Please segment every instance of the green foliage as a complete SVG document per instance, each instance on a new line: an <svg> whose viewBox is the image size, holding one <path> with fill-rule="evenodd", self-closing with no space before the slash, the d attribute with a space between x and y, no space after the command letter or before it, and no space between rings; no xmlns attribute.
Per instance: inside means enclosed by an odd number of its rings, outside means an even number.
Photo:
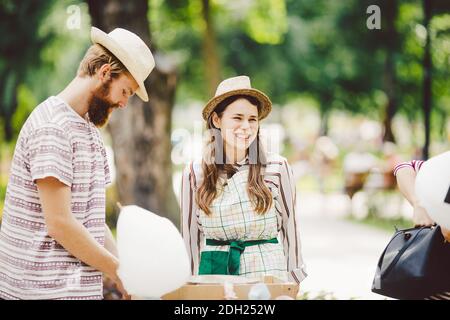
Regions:
<svg viewBox="0 0 450 320"><path fill-rule="evenodd" d="M279 44L283 41L283 37L287 31L287 14L284 0L261 0L252 2L252 6L249 8L245 22L245 29L252 39L259 43L274 44Z"/></svg>
<svg viewBox="0 0 450 320"><path fill-rule="evenodd" d="M42 0L27 0L21 1L3 0L0 4L0 13L2 17L0 20L0 30L2 30L0 41L0 58L4 63L1 64L3 73L5 68L13 68L23 73L29 68L39 63L39 55L37 54L45 45L53 35L50 33L43 35L39 35L39 27L42 21L49 11L54 1Z"/></svg>
<svg viewBox="0 0 450 320"><path fill-rule="evenodd" d="M118 198L117 189L115 184L113 184L106 189L106 203L105 207L106 215L106 222L108 226L110 226L111 231L115 233L115 226L117 225L117 221L119 213L119 209L117 205Z"/></svg>
<svg viewBox="0 0 450 320"><path fill-rule="evenodd" d="M46 45L53 35L52 34L40 35L38 31L41 21L51 8L53 2L41 0L33 1L27 0L18 2L16 1L5 0L0 3L0 29L1 31L0 42L0 117L4 134L4 138L11 141L14 137L12 131L11 120L17 106L16 97L17 86L21 83L28 73L30 69L39 65L39 55L36 54Z"/></svg>
<svg viewBox="0 0 450 320"><path fill-rule="evenodd" d="M209 99L207 92L205 61L202 51L202 44L205 28L205 22L202 15L201 1L195 0L173 1L149 0L149 17L153 40L161 50L168 54L177 64L180 76L179 86L177 90L177 101L183 101L197 99L205 100ZM239 40L233 37L244 37L248 39L257 47L271 47L271 45L281 43L287 30L287 15L284 0L273 1L265 0L252 2L242 1L209 1L213 23L217 33L217 44L223 68L222 73L224 77L244 73L251 74L246 70L237 70L233 64L229 64L226 57L229 55L229 51L235 49L239 50ZM260 72L252 76L255 84L264 89L264 82L269 83ZM247 64L251 66L257 66L255 59L251 57ZM268 56L269 61L277 63L278 59L273 56ZM239 55L247 53L240 51Z"/></svg>
<svg viewBox="0 0 450 320"><path fill-rule="evenodd" d="M413 226L413 222L411 220L400 217L398 218L380 218L373 214L363 219L357 219L351 216L348 217L348 220L359 223L367 225L383 230L390 232L394 232L395 228L402 229L410 228Z"/></svg>
<svg viewBox="0 0 450 320"><path fill-rule="evenodd" d="M14 127L14 131L15 135L18 135L22 125L37 104L35 97L31 91L26 84L20 84L17 89L17 107L16 111L13 116L12 120Z"/></svg>
<svg viewBox="0 0 450 320"><path fill-rule="evenodd" d="M38 103L50 95L54 95L66 85L74 75L79 62L87 46L89 37L88 29L90 22L86 5L80 1L67 0L61 1L43 0L33 1L27 0L18 2L6 0L0 3L0 14L2 18L0 22L0 102L0 124L3 128L7 124L12 123L13 141L17 136L18 132L27 116ZM80 29L69 30L66 25L68 16L67 8L75 3L81 10L81 22Z"/></svg>
<svg viewBox="0 0 450 320"><path fill-rule="evenodd" d="M78 65L90 43L90 17L88 11L87 5L81 1L67 0L63 0L56 3L52 11L42 21L40 27L40 32L44 34L51 33L55 35L39 53L41 61L41 67L37 69L32 69L26 80L28 86L35 96L36 101L39 102L51 95L55 95L67 85L75 76ZM81 20L80 29L69 29L66 24L69 16L66 9L71 5L75 5L79 7L81 12Z"/></svg>
<svg viewBox="0 0 450 320"><path fill-rule="evenodd" d="M216 0L210 2L213 22L217 35L217 45L222 67L222 78L242 74L250 75L254 86L266 92L276 104L283 104L298 96L308 94L318 102L320 111L324 114L336 109L341 109L356 113L363 113L375 119L382 120L388 100L385 75L385 64L388 50L393 51L394 69L397 79L395 94L399 111L404 113L412 120L421 117L423 69L422 62L424 49L422 2L417 0L406 1L368 0L326 1L295 0L277 1L232 1ZM202 46L204 26L201 11L201 1L188 0L180 1L151 0L152 9L150 22L156 42L179 62L180 78L177 101L183 102L193 99L208 100ZM444 120L448 114L449 60L448 6L438 4L431 23L433 52L433 88L434 118L438 119L432 129L439 132L439 140L446 133ZM367 7L373 3L381 7L382 30L370 30L366 27ZM390 25L395 26L396 34L392 32Z"/></svg>
<svg viewBox="0 0 450 320"><path fill-rule="evenodd" d="M300 96L308 95L313 99L324 116L332 110L341 109L364 114L376 119L382 119L387 100L384 73L387 49L394 51L394 66L397 77L397 101L399 110L412 120L421 118L424 36L422 1L355 0L337 1L285 0L239 1L209 0L210 12L216 35L222 78L243 74L251 75L252 85L268 93L275 105L284 104ZM13 120L15 134L33 105L62 89L74 75L78 64L89 43L90 18L86 4L80 0L53 1L49 0L15 2L6 0L1 2L0 9L5 18L0 21L0 72L1 88L17 88L4 91L0 98L4 109L16 96L18 111ZM149 16L152 42L178 66L177 102L184 104L192 100L209 100L203 45L205 23L202 13L202 0L149 0ZM449 110L450 15L448 5L437 2L431 24L433 72L433 92L432 139L442 139L446 134L446 120ZM382 30L368 30L366 26L366 7L374 3L381 7ZM67 7L74 4L81 8L81 29L71 31L66 27ZM387 28L390 16L397 9L395 24L397 34L395 42ZM40 5L34 10L35 3Z"/></svg>
<svg viewBox="0 0 450 320"><path fill-rule="evenodd" d="M4 201L6 193L6 189L7 183L6 181L2 181L5 179L0 179L0 223L1 221L3 211Z"/></svg>
<svg viewBox="0 0 450 320"><path fill-rule="evenodd" d="M0 225L3 212L4 202L5 197L8 178L8 175L4 172L2 172L1 168L5 168L9 166L9 163L12 152L12 146L9 144L0 144Z"/></svg>

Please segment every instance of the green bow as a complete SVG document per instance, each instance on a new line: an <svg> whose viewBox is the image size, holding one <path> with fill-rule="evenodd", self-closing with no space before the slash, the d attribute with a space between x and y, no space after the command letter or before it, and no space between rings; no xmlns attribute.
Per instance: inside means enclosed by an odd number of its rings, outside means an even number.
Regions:
<svg viewBox="0 0 450 320"><path fill-rule="evenodd" d="M228 255L227 268L227 274L232 275L239 275L240 263L240 256L245 251L245 247L257 245L267 243L278 243L277 237L272 239L252 240L247 241L239 240L226 240L206 239L206 245L213 246L221 246L228 245L230 246Z"/></svg>

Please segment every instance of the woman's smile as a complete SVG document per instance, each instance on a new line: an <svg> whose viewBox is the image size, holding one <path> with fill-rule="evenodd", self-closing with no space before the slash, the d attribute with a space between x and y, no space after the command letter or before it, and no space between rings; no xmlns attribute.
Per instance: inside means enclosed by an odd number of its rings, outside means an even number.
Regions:
<svg viewBox="0 0 450 320"><path fill-rule="evenodd" d="M241 140L248 141L249 141L249 140L251 136L250 134L237 133L233 134L239 139Z"/></svg>

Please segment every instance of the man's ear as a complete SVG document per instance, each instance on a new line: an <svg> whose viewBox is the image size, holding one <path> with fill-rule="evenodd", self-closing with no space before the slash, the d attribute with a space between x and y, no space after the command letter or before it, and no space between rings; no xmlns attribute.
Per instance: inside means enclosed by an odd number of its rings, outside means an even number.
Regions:
<svg viewBox="0 0 450 320"><path fill-rule="evenodd" d="M97 73L97 77L98 75L100 81L104 82L110 80L111 76L111 68L110 64L104 64L98 69Z"/></svg>
<svg viewBox="0 0 450 320"><path fill-rule="evenodd" d="M212 122L214 126L218 129L220 129L220 119L216 112L213 112L212 115Z"/></svg>

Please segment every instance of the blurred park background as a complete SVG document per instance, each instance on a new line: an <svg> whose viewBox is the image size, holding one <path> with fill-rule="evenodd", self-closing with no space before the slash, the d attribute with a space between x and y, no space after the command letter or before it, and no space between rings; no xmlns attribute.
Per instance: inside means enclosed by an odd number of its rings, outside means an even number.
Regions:
<svg viewBox="0 0 450 320"><path fill-rule="evenodd" d="M243 74L251 77L253 87L266 92L274 103L273 113L261 124L269 148L286 156L293 168L297 181L300 234L311 279L305 280L305 288L317 294L316 298L369 298L370 282L377 259L395 227L411 226L412 209L397 191L392 171L395 164L403 160L424 159L450 149L450 2L445 0L227 0L106 0L102 1L48 0L0 0L0 217L5 195L10 163L20 128L34 107L49 96L58 94L75 75L79 62L90 44L90 25L108 32L117 27L129 29L142 37L155 55L156 67L146 84L150 99L147 104L134 97L126 109L115 111L107 127L102 129L115 182L108 188L107 222L114 229L119 211L115 203L140 205L170 219L178 226L180 219L178 200L181 170L191 160L201 155L202 132L201 109L222 79ZM359 245L361 255L368 254L360 279L346 279L356 285L345 287L335 279L345 277L356 260ZM341 260L343 265L332 265Z"/></svg>

